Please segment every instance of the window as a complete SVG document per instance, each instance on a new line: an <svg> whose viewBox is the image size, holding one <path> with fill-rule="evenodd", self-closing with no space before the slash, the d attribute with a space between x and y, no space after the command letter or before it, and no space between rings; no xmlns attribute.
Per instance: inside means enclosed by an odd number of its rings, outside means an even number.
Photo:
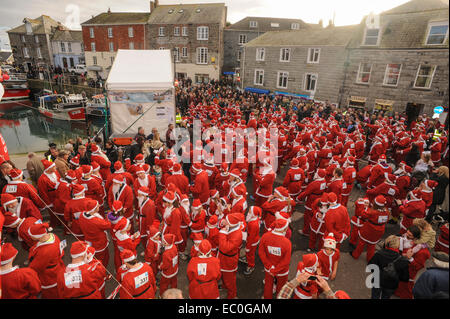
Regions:
<svg viewBox="0 0 450 319"><path fill-rule="evenodd" d="M70 66L73 68L75 66L74 61L75 60L71 57L69 60L70 62Z"/></svg>
<svg viewBox="0 0 450 319"><path fill-rule="evenodd" d="M112 38L113 36L113 31L111 27L110 26L107 30L108 34L108 38Z"/></svg>
<svg viewBox="0 0 450 319"><path fill-rule="evenodd" d="M436 70L436 66L424 65L420 65L417 73L414 85L415 88L424 88L428 89L432 86L431 85L435 70Z"/></svg>
<svg viewBox="0 0 450 319"><path fill-rule="evenodd" d="M188 52L187 48L188 49L187 47L183 47L182 50L182 56L183 58L187 58L188 56Z"/></svg>
<svg viewBox="0 0 450 319"><path fill-rule="evenodd" d="M27 58L29 57L29 55L27 47L24 47L23 50L24 57Z"/></svg>
<svg viewBox="0 0 450 319"><path fill-rule="evenodd" d="M401 70L401 64L388 64L386 68L384 80L383 84L385 85L392 86L397 86L399 77Z"/></svg>
<svg viewBox="0 0 450 319"><path fill-rule="evenodd" d="M292 23L291 25L291 29L295 30L299 30L300 28L300 27L299 23Z"/></svg>
<svg viewBox="0 0 450 319"><path fill-rule="evenodd" d="M182 27L182 36L188 36L188 27Z"/></svg>
<svg viewBox="0 0 450 319"><path fill-rule="evenodd" d="M357 83L361 83L365 84L369 83L371 72L372 64L366 63L360 63L356 81Z"/></svg>
<svg viewBox="0 0 450 319"><path fill-rule="evenodd" d="M243 51L239 50L237 52L237 61L240 61L241 60L242 52Z"/></svg>
<svg viewBox="0 0 450 319"><path fill-rule="evenodd" d="M436 23L431 23L429 26L426 44L429 45L439 45L444 44L448 37L448 28L449 30L448 22L434 22Z"/></svg>
<svg viewBox="0 0 450 319"><path fill-rule="evenodd" d="M94 29L92 28L89 29L90 34L90 38L94 38Z"/></svg>
<svg viewBox="0 0 450 319"><path fill-rule="evenodd" d="M95 43L91 43L91 50L92 52L96 52L96 47Z"/></svg>
<svg viewBox="0 0 450 319"><path fill-rule="evenodd" d="M195 74L195 83L209 83L209 75L207 74Z"/></svg>
<svg viewBox="0 0 450 319"><path fill-rule="evenodd" d="M114 44L115 43L111 42L109 44L109 51L112 52L114 51Z"/></svg>
<svg viewBox="0 0 450 319"><path fill-rule="evenodd" d="M305 77L305 81L304 90L307 91L314 91L316 90L317 76L316 74L306 74Z"/></svg>
<svg viewBox="0 0 450 319"><path fill-rule="evenodd" d="M69 42L67 43L68 47L68 52L72 52L72 50L71 43Z"/></svg>
<svg viewBox="0 0 450 319"><path fill-rule="evenodd" d="M258 24L257 25L257 21L250 21L249 26L251 28L256 28Z"/></svg>
<svg viewBox="0 0 450 319"><path fill-rule="evenodd" d="M167 48L163 47L159 47L159 50L165 50Z"/></svg>
<svg viewBox="0 0 450 319"><path fill-rule="evenodd" d="M174 27L174 36L180 36L180 27Z"/></svg>
<svg viewBox="0 0 450 319"><path fill-rule="evenodd" d="M32 28L31 23L27 21L25 24L27 34L32 34Z"/></svg>
<svg viewBox="0 0 450 319"><path fill-rule="evenodd" d="M180 55L179 48L177 47L174 48L174 54L173 52L174 56L175 62L179 62L180 60Z"/></svg>
<svg viewBox="0 0 450 319"><path fill-rule="evenodd" d="M264 61L265 59L265 48L257 48L256 51L256 61Z"/></svg>
<svg viewBox="0 0 450 319"><path fill-rule="evenodd" d="M378 43L379 31L381 30L377 29L366 29L365 32L363 45L371 45L376 46Z"/></svg>
<svg viewBox="0 0 450 319"><path fill-rule="evenodd" d="M264 85L264 70L258 69L255 70L254 81L254 85Z"/></svg>
<svg viewBox="0 0 450 319"><path fill-rule="evenodd" d="M42 58L41 50L38 46L37 50L37 54L38 58L42 59L40 58Z"/></svg>
<svg viewBox="0 0 450 319"><path fill-rule="evenodd" d="M163 37L165 32L165 28L163 27L159 27L159 33L158 33L160 37Z"/></svg>
<svg viewBox="0 0 450 319"><path fill-rule="evenodd" d="M271 27L276 28L280 27L279 26L279 23L271 23Z"/></svg>
<svg viewBox="0 0 450 319"><path fill-rule="evenodd" d="M201 48L197 48L197 64L207 64L208 62L208 48L200 47Z"/></svg>
<svg viewBox="0 0 450 319"><path fill-rule="evenodd" d="M280 62L289 62L290 60L290 49L288 48L282 48L280 51Z"/></svg>
<svg viewBox="0 0 450 319"><path fill-rule="evenodd" d="M247 43L247 35L243 34L240 34L239 37L239 44L241 45Z"/></svg>
<svg viewBox="0 0 450 319"><path fill-rule="evenodd" d="M64 42L60 42L61 50L61 52L66 52L65 47L65 43Z"/></svg>
<svg viewBox="0 0 450 319"><path fill-rule="evenodd" d="M134 50L135 46L134 48L134 42L130 42L129 44L129 48L130 50Z"/></svg>
<svg viewBox="0 0 450 319"><path fill-rule="evenodd" d="M35 38L35 43L39 43L39 38L36 34L34 38Z"/></svg>
<svg viewBox="0 0 450 319"><path fill-rule="evenodd" d="M97 65L97 57L95 56L93 56L93 65Z"/></svg>
<svg viewBox="0 0 450 319"><path fill-rule="evenodd" d="M81 52L84 52L84 43L81 43Z"/></svg>
<svg viewBox="0 0 450 319"><path fill-rule="evenodd" d="M197 28L197 40L208 40L209 36L209 27L206 26L202 26Z"/></svg>
<svg viewBox="0 0 450 319"><path fill-rule="evenodd" d="M278 78L277 84L277 88L285 88L285 90L288 86L288 82L289 72L287 72L279 71L278 74L277 78Z"/></svg>
<svg viewBox="0 0 450 319"><path fill-rule="evenodd" d="M307 62L310 63L319 63L320 52L320 48L309 48L308 51L308 57Z"/></svg>
<svg viewBox="0 0 450 319"><path fill-rule="evenodd" d="M23 35L22 34L21 39L23 43L27 42L25 40L25 36Z"/></svg>
<svg viewBox="0 0 450 319"><path fill-rule="evenodd" d="M129 27L128 30L128 34L129 38L133 38L134 36L134 31L133 27Z"/></svg>

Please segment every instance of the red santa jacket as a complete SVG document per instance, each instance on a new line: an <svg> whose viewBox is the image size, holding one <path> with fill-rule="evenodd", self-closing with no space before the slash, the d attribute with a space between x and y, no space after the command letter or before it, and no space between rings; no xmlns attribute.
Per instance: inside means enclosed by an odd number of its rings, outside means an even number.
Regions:
<svg viewBox="0 0 450 319"><path fill-rule="evenodd" d="M190 187L190 191L192 192L194 199L200 199L201 203L204 204L208 202L210 194L209 183L208 175L207 172L203 171L198 174L197 174L195 178L194 185Z"/></svg>
<svg viewBox="0 0 450 319"><path fill-rule="evenodd" d="M98 282L104 278L106 271L104 267L98 266L93 267L88 264L82 262L80 263L67 265L64 270L61 271L58 276L58 290L59 298L68 299L101 299L102 297L100 290L98 290Z"/></svg>
<svg viewBox="0 0 450 319"><path fill-rule="evenodd" d="M419 199L420 200L410 200L408 201L403 205L399 207L400 211L400 213L404 215L403 216L400 222L400 226L401 228L406 230L413 224L413 220L416 218L424 218L425 216L426 209L426 205L424 201Z"/></svg>
<svg viewBox="0 0 450 319"><path fill-rule="evenodd" d="M270 232L266 232L261 238L259 247L258 254L264 266L265 271L277 276L284 276L288 275L291 256L292 245L290 240L286 238L284 234L279 233L274 230Z"/></svg>
<svg viewBox="0 0 450 319"><path fill-rule="evenodd" d="M380 184L374 188L367 190L366 194L371 202L373 202L376 196L381 195L383 195L386 199L386 207L391 208L392 208L393 203L396 196L399 192L399 191L396 185L387 183L387 181L385 181Z"/></svg>
<svg viewBox="0 0 450 319"><path fill-rule="evenodd" d="M236 213L245 214L246 211L248 206L247 203L246 198L243 196L239 196L238 198L234 198L231 204L231 212L229 213Z"/></svg>
<svg viewBox="0 0 450 319"><path fill-rule="evenodd" d="M34 270L35 270L39 277L42 289L48 289L57 287L57 277L59 272L64 271L64 265L62 258L64 254L63 247L58 237L54 234L50 233L50 238L45 242L36 242L34 246L30 249L28 258L29 260L29 267Z"/></svg>
<svg viewBox="0 0 450 319"><path fill-rule="evenodd" d="M219 251L218 256L220 263L221 271L228 272L232 272L237 271L238 267L238 263L240 247L242 243L242 231L240 226L235 226L227 231L224 229L220 230L218 235L219 245Z"/></svg>
<svg viewBox="0 0 450 319"><path fill-rule="evenodd" d="M106 181L111 174L110 168L111 164L111 162L103 157L103 156L92 154L91 157L91 162L95 162L99 164L100 168L100 174L103 180Z"/></svg>
<svg viewBox="0 0 450 319"><path fill-rule="evenodd" d="M100 206L102 206L104 202L105 194L103 186L100 184L98 180L92 177L88 178L90 179L83 179L79 180L79 184L85 188L85 196L92 199L97 201L98 202ZM110 207L112 207L112 203L111 202Z"/></svg>
<svg viewBox="0 0 450 319"><path fill-rule="evenodd" d="M439 236L436 241L435 251L440 251L444 252L448 254L449 252L449 223L446 223L440 227L440 231Z"/></svg>
<svg viewBox="0 0 450 319"><path fill-rule="evenodd" d="M229 174L227 173L220 172L216 177L214 185L214 188L219 191L219 196L221 197L228 196L228 195L230 191L230 185L228 181L229 181Z"/></svg>
<svg viewBox="0 0 450 319"><path fill-rule="evenodd" d="M133 203L134 199L133 192L130 186L126 185L127 184L122 184L119 189L115 194L113 188L113 186L110 187L108 194L108 203L109 207L113 207L113 202L116 201L114 200L121 201L124 208L124 216L129 219L132 218L133 214Z"/></svg>
<svg viewBox="0 0 450 319"><path fill-rule="evenodd" d="M117 248L119 252L121 252L125 249L127 249L131 251L136 255L137 254L136 249L136 248L140 242L140 235L136 238L132 238L128 232L115 231L113 236Z"/></svg>
<svg viewBox="0 0 450 319"><path fill-rule="evenodd" d="M342 190L342 196L349 196L353 188L353 185L356 179L356 175L357 175L356 169L352 166L344 168L343 177L344 182Z"/></svg>
<svg viewBox="0 0 450 319"><path fill-rule="evenodd" d="M439 160L440 162L442 149L441 148L442 146L440 141L435 141L430 147L431 154L431 158L433 162L438 162Z"/></svg>
<svg viewBox="0 0 450 319"><path fill-rule="evenodd" d="M218 299L219 297L218 281L221 277L220 262L218 258L214 257L206 257L198 256L200 257L195 257L190 260L187 269L187 275L189 282L189 299Z"/></svg>
<svg viewBox="0 0 450 319"><path fill-rule="evenodd" d="M172 183L177 186L181 193L187 195L189 194L189 179L181 172L179 173L174 173L170 176L166 178L166 188L169 183Z"/></svg>
<svg viewBox="0 0 450 319"><path fill-rule="evenodd" d="M53 204L56 197L56 191L59 183L60 177L58 172L56 172L54 176L56 176L56 180L52 180L49 176L51 176L51 173L50 175L44 172L39 178L38 181L38 188L39 194L40 196L47 206L52 207L53 207Z"/></svg>
<svg viewBox="0 0 450 319"><path fill-rule="evenodd" d="M131 187L134 183L134 179L132 175L128 172L119 172L117 171L113 173L107 178L105 185L105 188L106 192L110 192L108 191L113 183L114 176L115 177L120 174L121 175L125 178L126 184Z"/></svg>
<svg viewBox="0 0 450 319"><path fill-rule="evenodd" d="M246 222L247 237L246 242L246 249L245 247L246 252L248 252L253 248L257 249L256 248L260 240L260 218L258 217L254 217L253 219Z"/></svg>
<svg viewBox="0 0 450 319"><path fill-rule="evenodd" d="M177 208L171 207L173 208L166 208L163 215L163 227L161 232L161 236L162 236L169 233L175 235L175 244L177 245L181 243L182 243L183 239L181 235L181 221L182 219L181 214L179 209Z"/></svg>
<svg viewBox="0 0 450 319"><path fill-rule="evenodd" d="M304 191L298 196L297 200L301 200L306 197L306 199L305 208L310 209L312 208L312 203L324 193L326 189L326 182L323 178L312 181L309 185L308 183L308 185Z"/></svg>
<svg viewBox="0 0 450 319"><path fill-rule="evenodd" d="M354 214L351 219L351 224L358 228L363 226L364 222L362 219L363 217L363 215L366 209L366 206L363 198L359 198L355 201L355 205Z"/></svg>
<svg viewBox="0 0 450 319"><path fill-rule="evenodd" d="M432 205L433 199L433 191L432 189L426 190L422 189L424 190L419 191L421 192L422 199L425 203L426 204L426 208L428 208Z"/></svg>
<svg viewBox="0 0 450 319"><path fill-rule="evenodd" d="M42 220L42 217L41 213L33 203L32 201L27 198L23 197L16 197L18 204L15 211L14 215L19 216L17 217L22 218L33 217L39 220ZM1 207L2 213L5 213L4 209L5 208Z"/></svg>
<svg viewBox="0 0 450 319"><path fill-rule="evenodd" d="M190 217L191 222L190 229L191 229L191 233L203 233L205 229L206 225L206 212L203 208L198 213L194 215L193 211L191 211L191 219Z"/></svg>
<svg viewBox="0 0 450 319"><path fill-rule="evenodd" d="M289 203L278 198L274 198L274 199L265 202L261 207L263 211L263 220L264 226L266 230L269 230L272 224L276 219L275 214L278 212L285 212L291 215L291 211L289 209Z"/></svg>
<svg viewBox="0 0 450 319"><path fill-rule="evenodd" d="M312 280L309 280L305 283L301 284L295 288L294 293L295 294L294 298L299 299L312 299L314 294L315 296L318 292L318 286L316 281ZM300 275L299 274L304 272L305 267L303 263L304 262L299 262L297 268L296 276Z"/></svg>
<svg viewBox="0 0 450 319"><path fill-rule="evenodd" d="M327 190L328 193L332 192L336 194L339 204L342 200L342 193L344 185L344 180L341 178L333 180L329 183Z"/></svg>
<svg viewBox="0 0 450 319"><path fill-rule="evenodd" d="M388 165L385 166L379 163L375 165L371 168L369 180L368 183L368 188L373 188L377 186L382 183L385 179L387 175L392 173L392 168Z"/></svg>
<svg viewBox="0 0 450 319"><path fill-rule="evenodd" d="M165 247L165 250L162 255L162 261L159 267L161 271L161 275L166 278L171 278L177 275L178 271L178 251L176 245L172 244L172 245Z"/></svg>
<svg viewBox="0 0 450 319"><path fill-rule="evenodd" d="M148 264L142 263L138 263L135 268L130 269L124 273L121 274L121 284L122 286L119 292L120 296L120 299L154 299L157 287L155 277L151 268Z"/></svg>
<svg viewBox="0 0 450 319"><path fill-rule="evenodd" d="M88 210L86 198L84 197L76 198L72 199L67 202L64 209L64 219L66 222L71 224L70 228L72 232L76 235L83 235L82 231L79 224L79 220L82 213Z"/></svg>
<svg viewBox="0 0 450 319"><path fill-rule="evenodd" d="M35 224L41 223L42 221L33 217L28 217L24 219L18 224L17 228L17 232L19 241L23 241L26 245L29 249L30 248L35 244L35 240L29 235L29 229Z"/></svg>
<svg viewBox="0 0 450 319"><path fill-rule="evenodd" d="M161 250L162 246L160 240L157 241L151 238L149 238L148 242L147 240L147 245L145 249L144 258L146 263L150 265L152 269L157 270L159 265L161 261Z"/></svg>
<svg viewBox="0 0 450 319"><path fill-rule="evenodd" d="M91 246L96 249L96 253L101 252L105 249L107 249L109 241L107 235L107 230L111 229L111 223L107 220L106 220L99 214L90 215L83 211L79 218L79 225L81 230L85 237L86 241L91 243Z"/></svg>
<svg viewBox="0 0 450 319"><path fill-rule="evenodd" d="M10 194L16 197L24 197L30 199L37 208L42 209L45 207L45 202L39 197L38 192L33 185L27 183L22 181L9 181L9 183L3 187L2 193Z"/></svg>
<svg viewBox="0 0 450 319"><path fill-rule="evenodd" d="M317 198L312 205L312 213L313 211L312 217L310 223L310 230L317 234L323 235L325 231L325 219L326 211L325 213L321 213L319 209L318 204L321 198Z"/></svg>
<svg viewBox="0 0 450 319"><path fill-rule="evenodd" d="M375 245L382 237L385 231L385 225L389 218L389 211L385 209L380 210L376 210L372 208L363 211L362 218L364 222L363 226L359 230L359 235L360 239L361 239L369 244Z"/></svg>
<svg viewBox="0 0 450 319"><path fill-rule="evenodd" d="M321 276L326 280L328 280L333 272L335 263L339 260L340 256L340 251L336 248L330 256L326 254L324 248L317 253L317 254L319 261L319 265L321 273Z"/></svg>
<svg viewBox="0 0 450 319"><path fill-rule="evenodd" d="M219 170L218 169L214 164L210 164L204 163L203 165L203 169L208 175L208 179L209 187L211 190L214 186L215 177L219 174Z"/></svg>
<svg viewBox="0 0 450 319"><path fill-rule="evenodd" d="M241 179L245 182L246 182L248 176L249 166L249 162L247 157L242 157L234 160L230 167L229 171L232 171L233 169L237 169L239 170Z"/></svg>
<svg viewBox="0 0 450 319"><path fill-rule="evenodd" d="M15 266L10 269L2 271L0 270L2 297L1 299L36 299L41 291L41 283L39 279L38 275L35 270L27 267L25 268L20 268L17 266Z"/></svg>
<svg viewBox="0 0 450 319"><path fill-rule="evenodd" d="M147 237L147 231L150 226L154 223L156 216L156 208L154 203L152 199L148 198L146 198L142 204L139 207L138 213L139 213L138 217L139 231L141 235L141 237Z"/></svg>
<svg viewBox="0 0 450 319"><path fill-rule="evenodd" d="M397 195L396 193L395 199L404 200L406 197L409 190L411 178L407 175L405 175L397 177L396 181L396 185L399 191Z"/></svg>
<svg viewBox="0 0 450 319"><path fill-rule="evenodd" d="M275 173L271 170L270 171L263 174L257 171L254 174L256 185L256 189L255 194L261 197L268 198L272 193L273 189L273 185L276 177Z"/></svg>
<svg viewBox="0 0 450 319"><path fill-rule="evenodd" d="M351 228L350 223L350 219L348 213L347 208L339 204L337 204L329 207L324 219L325 221L325 232L324 236L326 236L332 232L337 242L338 243L342 243L349 236Z"/></svg>
<svg viewBox="0 0 450 319"><path fill-rule="evenodd" d="M365 166L357 172L356 176L356 180L363 186L367 186L366 185L371 174L372 165L369 165Z"/></svg>
<svg viewBox="0 0 450 319"><path fill-rule="evenodd" d="M219 231L218 227L211 227L207 225L205 228L205 239L207 239L210 243L212 247L213 254L216 256L219 243L218 234L219 236Z"/></svg>
<svg viewBox="0 0 450 319"><path fill-rule="evenodd" d="M72 197L71 198L72 185L69 183L61 179L56 192L56 196L54 204L54 210L55 214L60 215L64 215L64 210L67 203Z"/></svg>
<svg viewBox="0 0 450 319"><path fill-rule="evenodd" d="M142 180L138 177L134 180L133 184L134 194L137 198L138 194L138 191L140 187L148 187L150 192L150 198L154 200L156 197L157 193L156 184L156 180L154 175L150 175L146 174L145 178Z"/></svg>
<svg viewBox="0 0 450 319"><path fill-rule="evenodd" d="M301 191L302 185L305 178L305 173L303 169L301 168L290 168L287 172L285 178L283 182L283 186L288 189L289 193L290 196L294 196L298 195Z"/></svg>

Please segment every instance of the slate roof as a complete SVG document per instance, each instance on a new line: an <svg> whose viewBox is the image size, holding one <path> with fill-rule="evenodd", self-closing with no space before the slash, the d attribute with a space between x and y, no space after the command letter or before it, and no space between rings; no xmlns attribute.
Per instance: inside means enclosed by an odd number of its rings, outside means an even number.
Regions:
<svg viewBox="0 0 450 319"><path fill-rule="evenodd" d="M285 19L281 18L261 17L247 17L231 25L226 28L227 30L252 31L259 32L263 32L283 30L291 30L291 23L298 23L300 28L301 29L310 27L311 26L300 19ZM257 27L250 27L250 21L257 21ZM280 27L274 27L270 24L277 23Z"/></svg>
<svg viewBox="0 0 450 319"><path fill-rule="evenodd" d="M32 27L33 33L34 34L51 34L52 32L52 27L56 27L63 24L60 24L62 23L56 21L50 17L46 15L41 15L41 16L35 19L26 18L23 20L26 20L30 22ZM19 26L8 31L6 32L9 33L26 33L26 29L25 24L24 22L23 24Z"/></svg>
<svg viewBox="0 0 450 319"><path fill-rule="evenodd" d="M83 25L99 25L120 24L141 24L146 23L149 17L150 13L140 12L106 12L98 15L80 24Z"/></svg>
<svg viewBox="0 0 450 319"><path fill-rule="evenodd" d="M168 5L158 5L150 14L148 21L149 24L191 24L205 23L205 24L226 22L226 18L227 8L224 3L210 3L206 4L190 4Z"/></svg>
<svg viewBox="0 0 450 319"><path fill-rule="evenodd" d="M77 42L82 42L83 40L82 31L68 30L56 30L53 35L52 37L52 41Z"/></svg>

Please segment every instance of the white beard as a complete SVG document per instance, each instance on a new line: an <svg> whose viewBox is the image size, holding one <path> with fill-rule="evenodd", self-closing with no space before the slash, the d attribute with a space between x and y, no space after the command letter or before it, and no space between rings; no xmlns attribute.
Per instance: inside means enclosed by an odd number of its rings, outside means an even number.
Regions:
<svg viewBox="0 0 450 319"><path fill-rule="evenodd" d="M181 205L185 210L188 215L190 212L190 207L189 203L185 204L181 203Z"/></svg>
<svg viewBox="0 0 450 319"><path fill-rule="evenodd" d="M254 215L250 213L248 213L246 217L246 222L248 222L252 220L253 217L254 219Z"/></svg>
<svg viewBox="0 0 450 319"><path fill-rule="evenodd" d="M169 207L165 208L165 209L163 217L164 219L165 220L170 217L171 213L173 209L171 206L170 208Z"/></svg>
<svg viewBox="0 0 450 319"><path fill-rule="evenodd" d="M47 176L50 180L52 182L55 184L59 183L58 182L56 173L52 173L50 174L46 174Z"/></svg>
<svg viewBox="0 0 450 319"><path fill-rule="evenodd" d="M147 198L143 196L139 196L138 199L138 204L141 209L143 203L146 199Z"/></svg>
<svg viewBox="0 0 450 319"><path fill-rule="evenodd" d="M326 213L328 209L326 208L320 208L319 210L322 214Z"/></svg>
<svg viewBox="0 0 450 319"><path fill-rule="evenodd" d="M396 170L393 174L395 175L399 175L404 171L400 168Z"/></svg>
<svg viewBox="0 0 450 319"><path fill-rule="evenodd" d="M121 186L120 184L113 184L112 188L113 194L117 194L117 193L119 190Z"/></svg>
<svg viewBox="0 0 450 319"><path fill-rule="evenodd" d="M139 177L138 181L139 179L139 184L144 187L147 187L148 185L148 179L146 175L144 179L140 179Z"/></svg>
<svg viewBox="0 0 450 319"><path fill-rule="evenodd" d="M18 204L13 208L8 208L8 211L12 213L13 214L18 216L17 213L17 211L19 206Z"/></svg>

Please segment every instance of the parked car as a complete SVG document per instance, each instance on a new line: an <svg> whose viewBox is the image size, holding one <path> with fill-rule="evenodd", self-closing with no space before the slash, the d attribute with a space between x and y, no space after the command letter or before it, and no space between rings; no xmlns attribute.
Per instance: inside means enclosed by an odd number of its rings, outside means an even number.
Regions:
<svg viewBox="0 0 450 319"><path fill-rule="evenodd" d="M87 65L82 64L78 64L73 68L69 68L68 71L73 74L83 74L87 71L86 66Z"/></svg>

